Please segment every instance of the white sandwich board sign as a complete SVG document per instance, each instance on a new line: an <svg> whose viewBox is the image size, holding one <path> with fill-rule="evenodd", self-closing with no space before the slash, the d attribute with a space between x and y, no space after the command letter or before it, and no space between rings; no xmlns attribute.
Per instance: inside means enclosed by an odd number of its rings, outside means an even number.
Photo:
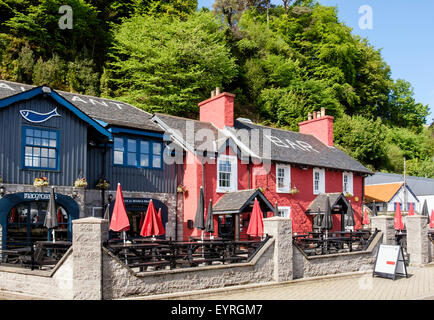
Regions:
<svg viewBox="0 0 434 320"><path fill-rule="evenodd" d="M381 277L390 278L394 280L397 275L404 275L408 277L405 261L402 248L400 245L380 245L375 262L373 276L377 275Z"/></svg>

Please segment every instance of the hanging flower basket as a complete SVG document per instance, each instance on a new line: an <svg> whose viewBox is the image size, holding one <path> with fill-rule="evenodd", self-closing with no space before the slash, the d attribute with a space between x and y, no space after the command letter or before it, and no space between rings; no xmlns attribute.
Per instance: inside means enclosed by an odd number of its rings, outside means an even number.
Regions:
<svg viewBox="0 0 434 320"><path fill-rule="evenodd" d="M110 184L107 180L103 179L99 179L96 185L96 188L101 190L105 190L109 189L110 185Z"/></svg>
<svg viewBox="0 0 434 320"><path fill-rule="evenodd" d="M299 190L295 187L293 188L291 188L289 192L291 194L295 194L299 193Z"/></svg>
<svg viewBox="0 0 434 320"><path fill-rule="evenodd" d="M77 179L74 183L74 187L79 188L85 188L89 185L88 184L86 180L86 178L81 178Z"/></svg>
<svg viewBox="0 0 434 320"><path fill-rule="evenodd" d="M48 186L49 184L48 178L46 177L38 177L40 178L35 178L33 185L36 187L41 187Z"/></svg>
<svg viewBox="0 0 434 320"><path fill-rule="evenodd" d="M352 194L348 192L347 192L343 195L348 198L349 198L353 197L353 194Z"/></svg>
<svg viewBox="0 0 434 320"><path fill-rule="evenodd" d="M0 177L0 183L3 183L3 180L1 176Z"/></svg>
<svg viewBox="0 0 434 320"><path fill-rule="evenodd" d="M180 193L185 193L186 191L186 187L183 185L178 185L177 188L177 192Z"/></svg>

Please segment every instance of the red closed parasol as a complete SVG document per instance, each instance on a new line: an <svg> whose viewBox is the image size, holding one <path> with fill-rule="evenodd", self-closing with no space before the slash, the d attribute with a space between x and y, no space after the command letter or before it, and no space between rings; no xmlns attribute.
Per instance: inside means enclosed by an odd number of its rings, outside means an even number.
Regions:
<svg viewBox="0 0 434 320"><path fill-rule="evenodd" d="M165 230L163 225L162 220L161 207L158 212L157 218L159 233L158 235L161 236L165 234Z"/></svg>
<svg viewBox="0 0 434 320"><path fill-rule="evenodd" d="M410 203L409 212L408 211L408 216L414 216L415 213L414 212L413 203Z"/></svg>
<svg viewBox="0 0 434 320"><path fill-rule="evenodd" d="M362 224L365 225L369 225L370 223L369 218L367 213L367 209L365 208L363 219Z"/></svg>
<svg viewBox="0 0 434 320"><path fill-rule="evenodd" d="M251 216L250 217L249 225L247 230L247 234L251 236L258 237L263 235L263 214L260 208L258 200L255 198L254 204Z"/></svg>
<svg viewBox="0 0 434 320"><path fill-rule="evenodd" d="M110 230L112 230L116 232L127 231L130 229L130 224L125 207L124 202L121 185L118 183L116 196L115 203L111 220L110 225Z"/></svg>
<svg viewBox="0 0 434 320"><path fill-rule="evenodd" d="M395 229L400 231L404 229L404 225L402 220L402 216L401 212L400 203L397 203L394 220L394 225Z"/></svg>
<svg viewBox="0 0 434 320"><path fill-rule="evenodd" d="M143 225L141 230L140 235L144 237L153 236L158 236L160 233L158 219L158 217L154 206L152 200L150 200Z"/></svg>
<svg viewBox="0 0 434 320"><path fill-rule="evenodd" d="M434 229L434 208L431 213L431 217L430 221L429 226L431 229Z"/></svg>

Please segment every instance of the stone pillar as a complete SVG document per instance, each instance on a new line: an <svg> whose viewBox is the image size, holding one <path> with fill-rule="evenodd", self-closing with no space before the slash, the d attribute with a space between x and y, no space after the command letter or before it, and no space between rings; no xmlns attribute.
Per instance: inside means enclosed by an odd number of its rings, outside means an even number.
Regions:
<svg viewBox="0 0 434 320"><path fill-rule="evenodd" d="M407 236L407 252L409 256L409 262L414 265L426 264L429 262L428 233L426 216L416 215L412 216L406 216Z"/></svg>
<svg viewBox="0 0 434 320"><path fill-rule="evenodd" d="M375 217L371 217L371 229L373 230L377 229L383 233L383 239L382 243L388 245L395 245L396 243L395 235L394 222L394 218L390 216L373 216Z"/></svg>
<svg viewBox="0 0 434 320"><path fill-rule="evenodd" d="M99 219L99 218L90 217L71 221L73 224L73 299L80 300L102 300L103 296L103 284L102 280L103 270L103 258L102 243L108 239L108 220Z"/></svg>
<svg viewBox="0 0 434 320"><path fill-rule="evenodd" d="M292 220L288 218L278 217L271 217L263 220L264 224L264 234L268 234L274 238L274 255L273 259L274 263L274 281L281 282L288 281L293 279L293 264L292 257L293 253L292 242Z"/></svg>

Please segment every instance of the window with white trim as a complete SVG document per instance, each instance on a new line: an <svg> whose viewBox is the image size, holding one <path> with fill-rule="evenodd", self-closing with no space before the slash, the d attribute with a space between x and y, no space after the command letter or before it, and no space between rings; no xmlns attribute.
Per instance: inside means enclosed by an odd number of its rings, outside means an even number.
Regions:
<svg viewBox="0 0 434 320"><path fill-rule="evenodd" d="M291 207L287 206L288 207L281 206L283 207L278 207L278 215L281 217L287 218L291 218Z"/></svg>
<svg viewBox="0 0 434 320"><path fill-rule="evenodd" d="M237 156L221 155L217 158L217 192L237 191Z"/></svg>
<svg viewBox="0 0 434 320"><path fill-rule="evenodd" d="M344 194L347 193L353 194L353 174L350 172L343 172L343 192Z"/></svg>
<svg viewBox="0 0 434 320"><path fill-rule="evenodd" d="M290 173L291 175L290 167L291 166L287 165L276 164L276 192L279 193L288 193L290 192L291 184Z"/></svg>
<svg viewBox="0 0 434 320"><path fill-rule="evenodd" d="M315 168L313 170L313 193L316 194L325 193L325 169Z"/></svg>

